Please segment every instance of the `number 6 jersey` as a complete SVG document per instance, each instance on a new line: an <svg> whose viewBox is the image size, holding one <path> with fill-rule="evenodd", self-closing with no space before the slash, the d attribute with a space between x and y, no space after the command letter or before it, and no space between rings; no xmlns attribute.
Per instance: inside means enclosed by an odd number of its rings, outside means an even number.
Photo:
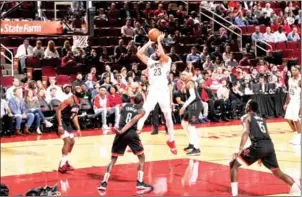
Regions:
<svg viewBox="0 0 302 197"><path fill-rule="evenodd" d="M168 75L170 71L171 67L171 63L172 61L170 57L168 57L168 61L167 63L163 63L159 61L156 61L151 58L148 59L147 67L148 71L148 73L150 88L154 88L155 87L160 89L165 88L169 87L168 86L169 81L168 80Z"/></svg>
<svg viewBox="0 0 302 197"><path fill-rule="evenodd" d="M119 124L119 128L120 130L140 112L141 109L142 111L142 107L141 105L137 105L128 103L129 104L125 104L123 108L122 108L120 121ZM131 130L137 130L137 124L135 124L132 128L128 129Z"/></svg>

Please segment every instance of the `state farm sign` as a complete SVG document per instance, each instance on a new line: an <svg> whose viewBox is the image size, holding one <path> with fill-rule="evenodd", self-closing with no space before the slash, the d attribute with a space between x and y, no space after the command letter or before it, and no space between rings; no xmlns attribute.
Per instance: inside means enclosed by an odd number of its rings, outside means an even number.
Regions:
<svg viewBox="0 0 302 197"><path fill-rule="evenodd" d="M41 35L62 34L63 31L62 26L58 21L8 21L1 21L1 25L0 34L11 35L36 35L34 34Z"/></svg>

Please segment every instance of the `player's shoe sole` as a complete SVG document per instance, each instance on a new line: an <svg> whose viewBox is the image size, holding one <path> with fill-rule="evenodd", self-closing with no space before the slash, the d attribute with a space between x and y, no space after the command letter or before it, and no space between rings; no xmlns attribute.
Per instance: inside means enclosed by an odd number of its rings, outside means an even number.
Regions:
<svg viewBox="0 0 302 197"><path fill-rule="evenodd" d="M176 155L177 154L177 150L175 145L175 141L170 142L168 141L166 142L169 147L170 147L170 151L174 154Z"/></svg>
<svg viewBox="0 0 302 197"><path fill-rule="evenodd" d="M102 191L106 191L107 185L107 183L106 182L102 182L97 188L97 189Z"/></svg>

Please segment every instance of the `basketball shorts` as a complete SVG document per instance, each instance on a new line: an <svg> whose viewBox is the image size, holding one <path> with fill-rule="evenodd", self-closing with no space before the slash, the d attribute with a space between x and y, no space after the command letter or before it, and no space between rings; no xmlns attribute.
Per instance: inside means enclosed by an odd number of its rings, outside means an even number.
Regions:
<svg viewBox="0 0 302 197"><path fill-rule="evenodd" d="M285 119L289 120L296 121L300 120L299 116L300 108L300 102L298 101L293 101L295 100L291 101L290 101L287 107L285 115Z"/></svg>
<svg viewBox="0 0 302 197"><path fill-rule="evenodd" d="M202 110L202 106L201 101L195 101L192 103L186 108L183 119L184 119L184 120L189 122L189 124L199 124L200 122L199 117Z"/></svg>
<svg viewBox="0 0 302 197"><path fill-rule="evenodd" d="M66 119L62 120L62 126L64 130L64 133L63 134L59 133L58 134L58 129L57 131L57 135L61 137L62 138L70 137L72 138L74 137L72 133L71 132L76 129L74 129L72 120L64 120Z"/></svg>
<svg viewBox="0 0 302 197"><path fill-rule="evenodd" d="M261 160L264 166L272 171L273 171L280 168L279 167L276 156L273 143L269 140L263 140L251 145L251 146L245 149L238 154L237 161L242 164L246 164L248 166L254 163L259 160Z"/></svg>
<svg viewBox="0 0 302 197"><path fill-rule="evenodd" d="M135 155L140 155L144 153L144 149L142 145L141 141L138 134L137 134L136 130L132 129L129 130L121 135L116 135L112 146L112 156L123 156L127 146L129 146L132 151Z"/></svg>
<svg viewBox="0 0 302 197"><path fill-rule="evenodd" d="M160 108L163 113L171 111L170 94L169 87L161 89L151 88L150 87L145 103L144 101L143 109L147 112L154 110L156 104L158 103L160 107Z"/></svg>

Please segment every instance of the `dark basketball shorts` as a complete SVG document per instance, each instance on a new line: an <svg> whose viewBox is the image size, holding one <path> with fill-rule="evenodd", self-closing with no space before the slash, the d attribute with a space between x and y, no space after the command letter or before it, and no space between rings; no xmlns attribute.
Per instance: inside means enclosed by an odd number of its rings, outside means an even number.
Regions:
<svg viewBox="0 0 302 197"><path fill-rule="evenodd" d="M123 156L127 146L129 146L132 151L135 155L140 155L144 153L144 149L142 145L141 141L138 134L137 134L136 130L130 130L120 135L116 135L112 146L112 156Z"/></svg>
<svg viewBox="0 0 302 197"><path fill-rule="evenodd" d="M187 121L191 124L199 124L200 122L199 117L202 110L202 107L201 102L195 101L189 105L186 109L184 113L183 120Z"/></svg>
<svg viewBox="0 0 302 197"><path fill-rule="evenodd" d="M264 166L272 171L279 169L279 167L276 156L273 143L269 140L264 140L259 142L258 142L245 149L238 154L237 161L242 164L246 164L248 166L254 163L260 159Z"/></svg>
<svg viewBox="0 0 302 197"><path fill-rule="evenodd" d="M62 121L62 126L64 130L64 134L58 133L58 129L57 131L57 135L61 137L61 138L72 137L74 136L72 135L71 137L70 135L74 129L72 120L68 120L64 119Z"/></svg>

